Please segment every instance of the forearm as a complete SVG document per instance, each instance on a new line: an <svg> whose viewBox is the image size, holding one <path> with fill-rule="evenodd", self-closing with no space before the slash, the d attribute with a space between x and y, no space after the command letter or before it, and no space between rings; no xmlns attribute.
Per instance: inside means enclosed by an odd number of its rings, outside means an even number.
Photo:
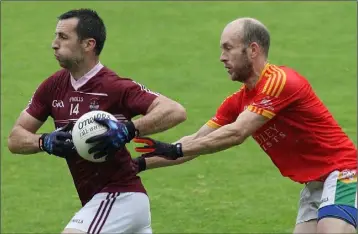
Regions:
<svg viewBox="0 0 358 234"><path fill-rule="evenodd" d="M145 158L146 164L146 168L147 170L157 168L172 166L181 164L187 161L189 161L195 158L195 156L193 157L187 157L179 158L175 160L172 160L161 157L153 156L155 157Z"/></svg>
<svg viewBox="0 0 358 234"><path fill-rule="evenodd" d="M10 135L8 139L8 147L11 152L15 154L33 154L41 151L39 148L39 139L41 135L34 134L19 126L14 128Z"/></svg>
<svg viewBox="0 0 358 234"><path fill-rule="evenodd" d="M194 140L189 138L181 140L182 146L183 156L186 157L197 156L205 154L209 154L224 150L229 148L233 146L241 144L245 138L241 131L239 131L232 125L226 125L219 130L221 131L216 131L203 137L198 138Z"/></svg>
<svg viewBox="0 0 358 234"><path fill-rule="evenodd" d="M164 131L168 129L177 125L182 122L186 120L185 112L182 107L176 106L178 107L169 107L171 108L156 106L151 112L144 116L140 118L133 121L134 126L139 132L140 136L143 136L160 132Z"/></svg>
<svg viewBox="0 0 358 234"><path fill-rule="evenodd" d="M174 144L179 143L186 141L190 141L196 139L196 134L192 134L194 135L185 136L178 140L174 142Z"/></svg>

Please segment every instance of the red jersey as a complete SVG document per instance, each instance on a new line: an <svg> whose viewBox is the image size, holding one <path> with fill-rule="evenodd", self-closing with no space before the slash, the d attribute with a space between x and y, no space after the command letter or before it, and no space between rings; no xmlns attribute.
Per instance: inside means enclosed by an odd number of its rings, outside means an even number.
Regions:
<svg viewBox="0 0 358 234"><path fill-rule="evenodd" d="M294 70L284 66L278 66L267 64L254 89L249 90L243 85L240 90L227 98L218 109L215 116L206 124L216 128L234 122L241 112L246 109L271 119L252 135L255 140L271 159L278 168L283 176L288 177L297 182L303 183L314 180L322 180L326 175L335 170L352 169L357 169L357 150L354 144L343 131L331 114L314 92L308 81Z"/></svg>
<svg viewBox="0 0 358 234"><path fill-rule="evenodd" d="M76 121L80 116L89 111L94 110L101 110L106 111L114 115L118 120L122 121L131 120L131 118L140 114L146 114L148 108L152 102L158 95L150 91L143 86L127 78L121 78L113 72L99 63L99 64L83 77L76 81L73 79L68 71L64 69L57 72L42 83L36 91L26 110L32 116L41 121L45 121L50 116L52 117L56 128L62 127L70 121ZM102 192L141 192L146 193L141 181L132 168L131 157L126 148L117 152L115 158L114 162L110 162L96 163L84 160L78 154L70 155L66 158L76 188L83 206L97 193Z"/></svg>

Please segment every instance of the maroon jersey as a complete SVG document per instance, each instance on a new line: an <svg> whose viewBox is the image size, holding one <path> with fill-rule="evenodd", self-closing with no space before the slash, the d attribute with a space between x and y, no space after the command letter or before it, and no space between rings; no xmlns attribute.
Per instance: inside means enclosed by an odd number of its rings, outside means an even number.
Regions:
<svg viewBox="0 0 358 234"><path fill-rule="evenodd" d="M152 102L158 95L132 80L127 78L121 78L113 72L99 63L99 64L84 76L77 81L73 79L68 71L64 69L57 72L43 82L36 91L26 110L33 117L41 121L46 121L49 116L53 118L56 128L62 127L70 121L75 121L85 113L94 110L99 110L106 111L112 114L120 121L126 121L137 115L146 114L148 108ZM96 193L103 192L146 192L140 178L136 174L131 163L131 157L127 149L125 148L116 153L114 162L95 163L82 159L78 154L70 155L66 159L73 178L76 189L83 205L89 201Z"/></svg>

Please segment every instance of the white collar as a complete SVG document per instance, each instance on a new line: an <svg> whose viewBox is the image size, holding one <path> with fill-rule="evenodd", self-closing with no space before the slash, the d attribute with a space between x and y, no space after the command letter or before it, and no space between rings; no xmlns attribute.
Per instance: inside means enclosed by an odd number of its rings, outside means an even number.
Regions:
<svg viewBox="0 0 358 234"><path fill-rule="evenodd" d="M104 67L101 63L102 62L98 62L96 66L95 66L88 72L77 80L74 79L71 73L70 75L71 79L71 83L73 87L76 91L81 87L84 85L93 77Z"/></svg>

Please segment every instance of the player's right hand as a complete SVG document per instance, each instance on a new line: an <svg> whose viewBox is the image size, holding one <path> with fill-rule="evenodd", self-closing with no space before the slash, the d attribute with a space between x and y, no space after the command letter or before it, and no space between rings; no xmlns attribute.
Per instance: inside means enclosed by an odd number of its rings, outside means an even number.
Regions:
<svg viewBox="0 0 358 234"><path fill-rule="evenodd" d="M76 151L72 140L72 136L70 132L74 126L73 122L69 123L63 127L56 130L50 133L46 133L42 135L41 136L39 140L39 148L43 151L47 152L48 154L53 155L64 158L71 154L75 153Z"/></svg>
<svg viewBox="0 0 358 234"><path fill-rule="evenodd" d="M155 140L147 137L138 137L133 139L133 142L147 144L143 147L136 147L135 152L146 153L141 156L146 157L159 156L165 157L165 158L174 160L183 156L182 148L180 143L175 144L171 144L158 141Z"/></svg>

